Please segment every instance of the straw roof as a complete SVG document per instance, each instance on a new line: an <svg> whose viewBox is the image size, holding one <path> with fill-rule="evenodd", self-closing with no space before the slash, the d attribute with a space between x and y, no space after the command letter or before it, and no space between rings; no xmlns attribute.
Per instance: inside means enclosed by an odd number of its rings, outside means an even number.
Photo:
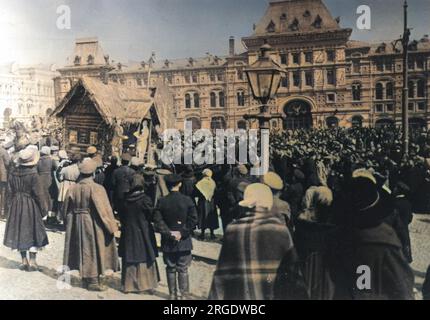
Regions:
<svg viewBox="0 0 430 320"><path fill-rule="evenodd" d="M137 123L145 119L151 119L151 108L154 107L154 100L151 96L151 93L144 89L127 88L126 86L113 83L106 84L97 78L86 77L82 77L75 85L60 103L53 113L54 116L60 117L67 107L72 98L77 93L79 88L83 87L94 104L96 108L106 123L112 125L115 119L121 120L126 123Z"/></svg>

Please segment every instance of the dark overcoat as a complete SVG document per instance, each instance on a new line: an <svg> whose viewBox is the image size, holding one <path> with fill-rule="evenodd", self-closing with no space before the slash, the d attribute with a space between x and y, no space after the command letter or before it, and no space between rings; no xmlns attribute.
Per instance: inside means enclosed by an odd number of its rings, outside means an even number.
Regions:
<svg viewBox="0 0 430 320"><path fill-rule="evenodd" d="M129 264L142 263L146 263L151 266L158 256L155 234L151 223L152 221L153 209L152 200L142 191L135 191L126 195L124 206L124 210L121 216L121 236L119 246L119 254L125 263Z"/></svg>
<svg viewBox="0 0 430 320"><path fill-rule="evenodd" d="M93 278L103 274L107 270L119 271L118 256L114 234L118 229L105 189L101 186L95 183L92 178L86 178L70 188L66 197L63 208L66 219L66 232L64 256L64 265L69 267L70 270L79 270L83 278Z"/></svg>
<svg viewBox="0 0 430 320"><path fill-rule="evenodd" d="M37 166L38 171L43 188L46 199L48 206L47 210L51 212L53 203L52 202L53 199L52 188L53 181L52 176L54 169L54 163L50 155L45 155L41 157Z"/></svg>
<svg viewBox="0 0 430 320"><path fill-rule="evenodd" d="M9 177L8 186L8 193L10 197L9 214L5 232L4 245L12 249L22 251L28 250L32 247L45 247L48 243L48 239L43 221L43 217L42 213L46 211L47 205L42 183L37 171L36 167L18 167L13 170Z"/></svg>

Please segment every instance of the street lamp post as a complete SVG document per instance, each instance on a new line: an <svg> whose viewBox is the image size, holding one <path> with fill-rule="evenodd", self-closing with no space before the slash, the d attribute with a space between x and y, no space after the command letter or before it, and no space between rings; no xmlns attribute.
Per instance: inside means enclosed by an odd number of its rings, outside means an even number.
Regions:
<svg viewBox="0 0 430 320"><path fill-rule="evenodd" d="M275 98L279 88L282 76L285 72L280 65L271 59L269 54L272 49L267 43L260 48L261 54L257 61L244 71L246 73L248 82L255 100L259 101L261 105L259 115L245 115L244 120L258 120L260 130L266 129L270 129L270 120L274 118L279 118L279 116L275 116L270 112L270 108L268 104L271 99Z"/></svg>
<svg viewBox="0 0 430 320"><path fill-rule="evenodd" d="M408 81L408 59L409 55L408 52L409 48L410 30L408 27L408 4L405 0L404 7L404 32L402 40L403 50L403 77L402 115L402 125L403 145L404 155L407 156L409 152L409 126L408 103L409 90Z"/></svg>

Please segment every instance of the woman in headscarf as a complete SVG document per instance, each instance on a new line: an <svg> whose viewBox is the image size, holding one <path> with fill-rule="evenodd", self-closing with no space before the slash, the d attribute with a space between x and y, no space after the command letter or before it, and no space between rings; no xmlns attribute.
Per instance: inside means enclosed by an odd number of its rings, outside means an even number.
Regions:
<svg viewBox="0 0 430 320"><path fill-rule="evenodd" d="M244 195L244 200L239 204L247 210L246 214L230 224L227 228L224 238L223 244L209 295L209 300L262 300L306 298L298 294L304 292L287 280L292 279L297 275L293 271L297 261L291 236L283 218L279 215L274 215L271 211L273 204L273 195L269 187L263 184L258 183L249 185L246 189Z"/></svg>
<svg viewBox="0 0 430 320"><path fill-rule="evenodd" d="M153 290L157 287L160 280L158 268L156 260L158 256L155 234L151 223L153 212L153 207L151 199L144 193L144 179L141 175L135 174L132 179L131 190L125 195L124 209L121 218L122 232L119 247L119 254L122 258L122 284L124 293L132 293L147 292L153 295Z"/></svg>
<svg viewBox="0 0 430 320"><path fill-rule="evenodd" d="M216 189L216 184L212 177L213 173L210 169L206 169L202 172L204 177L196 184L196 190L198 197L198 203L197 207L198 213L198 225L201 232L200 239L203 240L205 239L205 233L206 229L209 229L211 234L211 240L216 238L214 231L219 228L218 216L216 207L215 205L214 196Z"/></svg>
<svg viewBox="0 0 430 320"><path fill-rule="evenodd" d="M10 197L9 217L6 227L4 241L4 245L14 250L18 250L21 254L22 262L19 267L22 271L38 271L38 266L36 260L37 252L48 244L48 239L43 221L43 212L46 212L47 206L46 199L42 183L37 171L37 164L39 160L39 152L33 148L27 148L19 152L18 165L10 175L8 182L8 193ZM30 258L28 261L28 253Z"/></svg>

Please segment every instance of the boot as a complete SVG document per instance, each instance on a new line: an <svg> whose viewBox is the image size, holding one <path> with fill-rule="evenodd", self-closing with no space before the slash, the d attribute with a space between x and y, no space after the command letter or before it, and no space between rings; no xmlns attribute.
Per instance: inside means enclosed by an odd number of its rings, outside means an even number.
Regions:
<svg viewBox="0 0 430 320"><path fill-rule="evenodd" d="M176 271L172 272L167 271L167 280L169 291L169 300L178 300L177 291L177 290Z"/></svg>
<svg viewBox="0 0 430 320"><path fill-rule="evenodd" d="M40 271L39 267L36 261L37 253L34 253L30 252L30 260L28 270L29 272L33 272Z"/></svg>
<svg viewBox="0 0 430 320"><path fill-rule="evenodd" d="M191 300L189 285L189 277L188 273L179 273L178 275L179 289L181 293L182 300Z"/></svg>
<svg viewBox="0 0 430 320"><path fill-rule="evenodd" d="M28 271L29 267L29 262L27 258L27 253L26 251L22 251L21 254L22 262L19 266L19 269L22 271Z"/></svg>
<svg viewBox="0 0 430 320"><path fill-rule="evenodd" d="M100 278L90 278L86 279L87 286L87 290L89 291L98 292L102 292L107 290L107 287L104 285L103 284Z"/></svg>

